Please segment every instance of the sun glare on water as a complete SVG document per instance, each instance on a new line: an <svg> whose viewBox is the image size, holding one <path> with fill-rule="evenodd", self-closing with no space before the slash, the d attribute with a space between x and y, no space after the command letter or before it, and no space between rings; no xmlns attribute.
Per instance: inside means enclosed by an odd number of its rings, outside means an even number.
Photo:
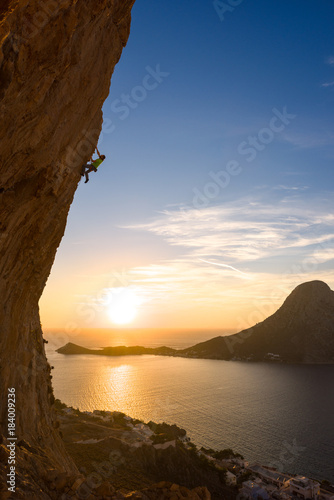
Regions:
<svg viewBox="0 0 334 500"><path fill-rule="evenodd" d="M108 314L111 321L115 324L122 325L131 323L136 317L138 312L138 308L141 304L143 302L141 298L137 295L135 291L127 287L119 287L118 289L113 289L108 306Z"/></svg>

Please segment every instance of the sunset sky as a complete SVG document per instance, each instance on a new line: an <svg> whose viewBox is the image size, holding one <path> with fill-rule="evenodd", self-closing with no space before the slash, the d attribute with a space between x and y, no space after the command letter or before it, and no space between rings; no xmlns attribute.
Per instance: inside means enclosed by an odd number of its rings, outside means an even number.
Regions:
<svg viewBox="0 0 334 500"><path fill-rule="evenodd" d="M40 304L42 327L66 327L70 324L85 328L105 327L230 328L237 330L255 323L274 312L294 287L305 281L321 278L334 288L334 214L333 209L334 113L334 5L332 0L280 2L257 0L206 2L199 0L176 2L137 0L133 9L131 35L112 78L111 93L104 106L104 124L98 147L108 157L97 173L92 173L88 184L80 183L69 216L66 232Z"/></svg>

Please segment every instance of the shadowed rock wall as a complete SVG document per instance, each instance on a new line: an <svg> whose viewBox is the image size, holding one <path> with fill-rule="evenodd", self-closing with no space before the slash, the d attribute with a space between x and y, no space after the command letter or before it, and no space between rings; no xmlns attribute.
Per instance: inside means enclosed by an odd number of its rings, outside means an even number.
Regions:
<svg viewBox="0 0 334 500"><path fill-rule="evenodd" d="M68 212L79 181L81 165L88 160L95 148L102 125L101 107L109 92L111 75L129 35L132 0L6 0L0 8L0 286L0 433L7 436L7 391L10 386L16 388L16 435L49 450L50 457L69 470L73 467L66 457L53 420L52 404L53 400L49 366L46 359L39 316L38 302L51 269L56 251L64 232Z"/></svg>

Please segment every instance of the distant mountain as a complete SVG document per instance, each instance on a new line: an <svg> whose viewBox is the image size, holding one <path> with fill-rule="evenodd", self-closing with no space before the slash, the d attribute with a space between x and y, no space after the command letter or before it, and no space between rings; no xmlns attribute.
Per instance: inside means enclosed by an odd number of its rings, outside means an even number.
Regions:
<svg viewBox="0 0 334 500"><path fill-rule="evenodd" d="M148 354L211 359L231 360L252 360L257 361L264 360L303 363L334 363L334 293L327 284L321 281L312 281L300 285L294 289L277 312L272 315L262 322L250 328L229 336L220 336L183 350L176 350L168 347L148 348L138 346L130 347L108 347L98 350L88 349L69 343L56 351L63 354L91 354L115 356Z"/></svg>
<svg viewBox="0 0 334 500"><path fill-rule="evenodd" d="M166 347L150 348L143 347L139 346L132 346L128 347L124 346L109 347L105 347L100 349L90 349L82 347L73 343L67 343L66 345L58 349L57 348L57 352L63 354L87 354L104 355L111 356L134 355L152 354L157 355L174 355L177 351L171 348Z"/></svg>
<svg viewBox="0 0 334 500"><path fill-rule="evenodd" d="M95 354L98 352L97 351L82 347L73 343L67 343L66 345L58 349L57 348L57 352L64 354Z"/></svg>
<svg viewBox="0 0 334 500"><path fill-rule="evenodd" d="M217 337L184 350L183 354L187 356L215 359L247 359L262 360L267 359L291 362L318 363L334 363L334 293L327 284L321 281L310 281L296 287L276 313L251 328L242 331L236 334L223 337Z"/></svg>

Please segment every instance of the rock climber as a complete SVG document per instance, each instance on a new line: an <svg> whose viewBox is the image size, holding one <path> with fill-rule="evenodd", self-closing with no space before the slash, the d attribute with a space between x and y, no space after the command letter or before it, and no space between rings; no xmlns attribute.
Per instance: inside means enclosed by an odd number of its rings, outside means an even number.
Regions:
<svg viewBox="0 0 334 500"><path fill-rule="evenodd" d="M93 160L93 154L90 159L90 163L84 164L81 171L81 176L85 176L86 180L85 181L86 184L89 180L89 178L88 174L93 171L97 173L97 169L101 163L106 159L105 155L101 155L96 147L97 155L98 153L99 158Z"/></svg>

